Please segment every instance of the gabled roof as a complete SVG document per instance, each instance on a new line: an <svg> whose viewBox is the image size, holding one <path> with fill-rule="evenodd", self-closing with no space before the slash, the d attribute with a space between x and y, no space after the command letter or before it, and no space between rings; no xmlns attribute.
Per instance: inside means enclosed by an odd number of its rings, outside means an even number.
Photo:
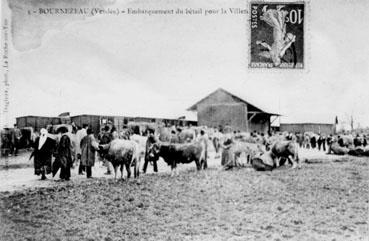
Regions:
<svg viewBox="0 0 369 241"><path fill-rule="evenodd" d="M218 89L208 95L193 105L186 110L191 111L197 111L197 106L200 104L212 95L213 95L219 92L222 92L230 96L237 101L243 103L247 105L250 110L251 108L253 112L258 112L267 114L272 115L279 116L279 114L266 112L262 110L254 105L250 104L250 102L246 101L246 100L239 97L222 88L218 88Z"/></svg>

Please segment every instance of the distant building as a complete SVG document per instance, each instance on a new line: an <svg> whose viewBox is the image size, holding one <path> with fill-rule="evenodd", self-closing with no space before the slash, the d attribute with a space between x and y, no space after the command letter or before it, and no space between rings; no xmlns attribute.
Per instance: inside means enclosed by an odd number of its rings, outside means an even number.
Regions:
<svg viewBox="0 0 369 241"><path fill-rule="evenodd" d="M327 135L336 133L335 132L335 126L334 124L322 123L281 123L280 126L280 131L284 133L284 131L293 133L300 132L298 133L310 132L319 133Z"/></svg>
<svg viewBox="0 0 369 241"><path fill-rule="evenodd" d="M243 99L221 88L219 88L187 109L189 111L197 111L198 126L219 127L231 126L233 130L237 130L249 132L255 131L265 133L271 129L271 116L279 116L279 114L271 113L266 112L255 106Z"/></svg>

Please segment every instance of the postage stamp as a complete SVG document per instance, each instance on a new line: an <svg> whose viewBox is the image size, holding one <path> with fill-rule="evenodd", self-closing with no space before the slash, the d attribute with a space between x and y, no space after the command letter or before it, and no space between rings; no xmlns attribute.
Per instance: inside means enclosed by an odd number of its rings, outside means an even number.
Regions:
<svg viewBox="0 0 369 241"><path fill-rule="evenodd" d="M269 2L251 1L250 8L250 47L249 68L269 68L304 69L304 42L305 2Z"/></svg>

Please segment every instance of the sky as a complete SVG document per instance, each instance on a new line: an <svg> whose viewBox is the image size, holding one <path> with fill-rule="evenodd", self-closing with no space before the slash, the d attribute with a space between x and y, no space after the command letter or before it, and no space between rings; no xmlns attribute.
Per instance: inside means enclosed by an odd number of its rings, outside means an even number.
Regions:
<svg viewBox="0 0 369 241"><path fill-rule="evenodd" d="M305 56L306 68L302 70L248 69L249 49L248 14L202 16L184 16L178 15L156 16L133 15L84 17L76 16L27 16L26 10L41 7L44 1L29 2L18 0L13 3L18 7L2 15L11 18L14 24L9 56L10 103L8 116L5 124L12 125L15 116L32 115L55 116L68 110L72 115L83 114L125 115L175 118L185 114L192 119L196 116L185 112L187 108L218 88L223 88L241 97L264 110L281 114L281 123L306 122L333 123L335 116L341 121L348 121L352 115L356 126L369 126L369 63L368 32L369 18L367 12L369 0L310 0L305 18ZM101 5L108 7L153 9L162 8L236 8L247 9L247 2L238 0L190 1L166 0L106 1ZM59 7L66 3L54 3L53 7ZM2 1L2 7L8 8Z"/></svg>

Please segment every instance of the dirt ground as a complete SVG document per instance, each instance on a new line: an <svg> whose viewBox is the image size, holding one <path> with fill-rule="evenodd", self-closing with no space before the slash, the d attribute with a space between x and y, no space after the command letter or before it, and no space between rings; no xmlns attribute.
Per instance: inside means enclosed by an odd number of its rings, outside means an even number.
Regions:
<svg viewBox="0 0 369 241"><path fill-rule="evenodd" d="M369 235L368 213L369 201L369 158L364 158L324 156L325 158L309 158L308 162L303 164L303 168L293 170L286 166L271 172L256 172L250 168L235 169L228 171L224 171L213 165L206 171L196 172L193 166L181 170L178 176L172 177L166 172L141 176L138 180L121 181L117 182L110 178L81 179L70 182L53 182L48 187L25 188L20 190L1 192L0 240L192 240L368 240Z"/></svg>

